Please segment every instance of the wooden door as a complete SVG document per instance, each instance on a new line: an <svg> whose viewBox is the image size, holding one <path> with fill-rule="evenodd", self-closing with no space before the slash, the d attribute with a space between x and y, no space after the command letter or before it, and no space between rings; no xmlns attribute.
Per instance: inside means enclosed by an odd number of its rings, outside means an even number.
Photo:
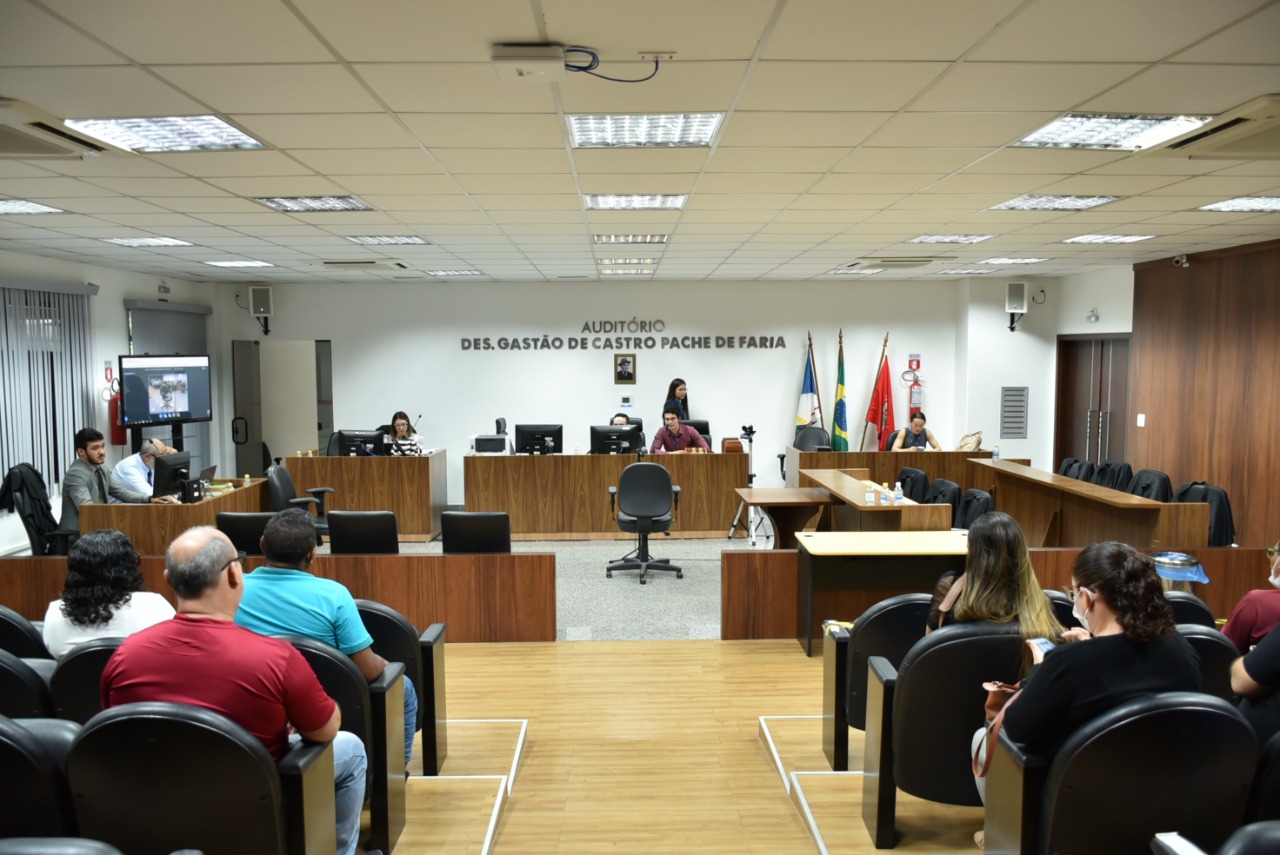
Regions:
<svg viewBox="0 0 1280 855"><path fill-rule="evenodd" d="M1063 458L1071 457L1090 460L1096 464L1105 459L1125 459L1127 449L1129 337L1097 338L1064 337L1059 337L1055 432L1055 470Z"/></svg>

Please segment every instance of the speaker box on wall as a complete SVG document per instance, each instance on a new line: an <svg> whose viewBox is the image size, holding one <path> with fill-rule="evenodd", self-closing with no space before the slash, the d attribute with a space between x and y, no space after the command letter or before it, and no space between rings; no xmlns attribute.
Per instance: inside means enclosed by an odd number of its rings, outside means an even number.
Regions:
<svg viewBox="0 0 1280 855"><path fill-rule="evenodd" d="M249 309L252 317L272 317L272 290L270 286L249 286Z"/></svg>
<svg viewBox="0 0 1280 855"><path fill-rule="evenodd" d="M1012 313L1026 313L1028 304L1027 295L1028 285L1024 282L1011 282L1007 283L1006 304L1005 311Z"/></svg>

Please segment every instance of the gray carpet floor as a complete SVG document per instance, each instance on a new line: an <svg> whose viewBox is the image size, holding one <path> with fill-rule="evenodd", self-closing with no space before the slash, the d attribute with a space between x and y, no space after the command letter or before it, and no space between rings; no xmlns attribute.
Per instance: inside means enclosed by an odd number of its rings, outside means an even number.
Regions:
<svg viewBox="0 0 1280 855"><path fill-rule="evenodd" d="M555 552L556 560L557 641L704 639L720 638L720 555L726 549L753 549L747 538L683 539L658 535L651 537L650 552L654 557L671 559L671 563L682 568L683 578L677 579L673 572L650 571L645 585L639 584L639 571L617 571L608 579L605 570L609 561L627 554L635 544L633 540L515 542L514 552ZM442 546L438 540L430 543L401 543L401 553L439 554ZM772 547L767 519L757 532L757 549Z"/></svg>

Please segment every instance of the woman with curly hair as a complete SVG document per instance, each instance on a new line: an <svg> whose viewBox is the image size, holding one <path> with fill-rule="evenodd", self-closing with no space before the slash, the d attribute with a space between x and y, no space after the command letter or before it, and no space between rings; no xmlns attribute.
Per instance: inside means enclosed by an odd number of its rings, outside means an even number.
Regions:
<svg viewBox="0 0 1280 855"><path fill-rule="evenodd" d="M68 572L61 599L51 602L44 620L43 635L46 646L55 658L60 658L80 643L98 638L123 637L172 617L175 612L170 603L161 595L142 591L143 577L139 569L139 555L127 535L117 530L101 530L88 533L79 538L71 548L68 558Z"/></svg>

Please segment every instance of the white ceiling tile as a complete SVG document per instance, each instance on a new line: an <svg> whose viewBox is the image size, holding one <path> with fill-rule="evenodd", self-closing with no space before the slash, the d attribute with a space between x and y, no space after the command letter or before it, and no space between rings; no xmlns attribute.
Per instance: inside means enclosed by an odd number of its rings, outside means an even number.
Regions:
<svg viewBox="0 0 1280 855"><path fill-rule="evenodd" d="M207 112L200 103L180 93L140 68L125 66L78 67L0 67L0 90L6 97L18 99L59 119L201 114Z"/></svg>
<svg viewBox="0 0 1280 855"><path fill-rule="evenodd" d="M840 173L826 176L811 188L811 192L817 194L833 193L838 194L861 194L912 193L921 191L945 176L938 174L916 174L900 173L878 174Z"/></svg>
<svg viewBox="0 0 1280 855"><path fill-rule="evenodd" d="M533 194L523 195L501 194L478 194L471 197L486 210L533 210L537 209L558 210L580 210L583 205L578 194Z"/></svg>
<svg viewBox="0 0 1280 855"><path fill-rule="evenodd" d="M1280 91L1280 62L1269 65L1246 66L1185 64L1169 64L1155 67L1110 91L1082 104L1080 108L1087 111L1164 113L1197 115L1223 113L1259 95ZM1242 93L1253 93L1243 98Z"/></svg>
<svg viewBox="0 0 1280 855"><path fill-rule="evenodd" d="M601 3L596 0L541 0L549 35L566 43L588 45L600 52L602 73L623 77L629 76L615 71L613 60L635 59L638 50L674 51L678 60L724 60L749 58L756 48L762 27L766 26L776 5L774 0L702 0L694 4L681 0L650 0L644 3Z"/></svg>
<svg viewBox="0 0 1280 855"><path fill-rule="evenodd" d="M62 177L49 178L10 178L0 179L0 194L16 198L26 198L31 200L103 196L114 195L112 191L92 182ZM56 204L52 207L62 207Z"/></svg>
<svg viewBox="0 0 1280 855"><path fill-rule="evenodd" d="M315 175L300 176L216 177L207 179L208 183L236 195L246 197L288 197L345 195L349 192L343 186L328 178Z"/></svg>
<svg viewBox="0 0 1280 855"><path fill-rule="evenodd" d="M997 147L1018 140L1054 118L1054 113L906 113L895 116L874 133L870 141L875 146L931 147L936 141L943 140L950 144L963 147L974 146Z"/></svg>
<svg viewBox="0 0 1280 855"><path fill-rule="evenodd" d="M417 139L430 148L474 147L479 148L553 148L564 144L566 132L555 115L513 115L455 114L402 114L401 118Z"/></svg>
<svg viewBox="0 0 1280 855"><path fill-rule="evenodd" d="M0 29L0 56L6 66L93 65L128 64L126 60L37 7L21 0L0 0L0 19L5 23Z"/></svg>
<svg viewBox="0 0 1280 855"><path fill-rule="evenodd" d="M1070 177L1041 186L1037 192L1054 195L1066 195L1089 196L1094 195L1129 196L1152 192L1180 181L1178 177L1162 176L1131 176L1090 174Z"/></svg>
<svg viewBox="0 0 1280 855"><path fill-rule="evenodd" d="M388 148L394 149L412 146L415 142L390 116L379 114L353 114L235 115L231 117L250 134L261 141L277 148L319 149L324 148L340 149L361 148L377 149Z"/></svg>
<svg viewBox="0 0 1280 855"><path fill-rule="evenodd" d="M1149 195L1155 196L1166 195L1200 195L1220 196L1224 199L1240 196L1263 195L1276 183L1273 176L1198 176L1171 183L1151 191Z"/></svg>
<svg viewBox="0 0 1280 855"><path fill-rule="evenodd" d="M752 172L754 173L717 173L704 175L697 183L697 192L702 193L802 193L814 186L821 178L821 174Z"/></svg>
<svg viewBox="0 0 1280 855"><path fill-rule="evenodd" d="M577 149L573 151L573 161L579 174L609 173L697 173L705 166L710 149L705 148L635 149Z"/></svg>
<svg viewBox="0 0 1280 855"><path fill-rule="evenodd" d="M1231 27L1179 53L1175 58L1177 62L1234 63L1275 63L1277 59L1277 41L1280 37L1280 5L1271 4Z"/></svg>
<svg viewBox="0 0 1280 855"><path fill-rule="evenodd" d="M478 173L486 174L503 173L567 173L571 172L569 156L562 145L560 148L494 149L433 148L431 152L447 170L455 174Z"/></svg>
<svg viewBox="0 0 1280 855"><path fill-rule="evenodd" d="M592 194L643 194L676 195L692 193L697 175L693 173L672 174L590 174L578 176L581 193Z"/></svg>
<svg viewBox="0 0 1280 855"><path fill-rule="evenodd" d="M348 70L338 63L322 63L235 65L169 65L157 67L155 72L178 88L223 114L245 113L325 113L380 112L383 108Z"/></svg>
<svg viewBox="0 0 1280 855"><path fill-rule="evenodd" d="M985 192L1001 192L1016 196L1028 193L1066 177L1061 175L1026 173L982 175L967 173L960 173L943 177L933 184L921 191L928 193L956 193L961 194Z"/></svg>
<svg viewBox="0 0 1280 855"><path fill-rule="evenodd" d="M918 62L787 62L761 62L752 74L747 88L738 105L741 110L860 111L895 111L903 108L948 68L944 63Z"/></svg>
<svg viewBox="0 0 1280 855"><path fill-rule="evenodd" d="M954 67L909 106L910 111L1005 111L1054 109L1066 111L1142 70L1143 65L1059 63L993 63L967 62Z"/></svg>
<svg viewBox="0 0 1280 855"><path fill-rule="evenodd" d="M693 62L677 61L663 65L654 79L641 84L628 85L606 81L581 73L572 74L559 86L565 114L685 112L722 112L731 105L747 67L747 63L727 62ZM633 63L611 63L607 70L602 66L599 70L612 76L632 79L645 76L652 70L652 64Z"/></svg>
<svg viewBox="0 0 1280 855"><path fill-rule="evenodd" d="M805 210L877 210L886 208L906 197L902 194L811 194L800 198L791 203L790 208Z"/></svg>
<svg viewBox="0 0 1280 855"><path fill-rule="evenodd" d="M516 84L498 79L490 63L434 63L388 63L355 65L353 69L388 107L396 112L417 113L545 113L554 111L555 106L550 85Z"/></svg>
<svg viewBox="0 0 1280 855"><path fill-rule="evenodd" d="M450 179L463 191L474 194L501 194L505 193L556 194L574 193L578 191L572 176L568 174L538 175L521 174L466 174Z"/></svg>
<svg viewBox="0 0 1280 855"><path fill-rule="evenodd" d="M168 210L196 214L212 212L227 213L258 213L264 209L261 205L250 200L226 195L201 197L167 196L141 197L143 201Z"/></svg>
<svg viewBox="0 0 1280 855"><path fill-rule="evenodd" d="M720 147L834 147L858 145L891 117L888 113L791 112L755 112L737 111L728 117L720 138Z"/></svg>
<svg viewBox="0 0 1280 855"><path fill-rule="evenodd" d="M728 209L770 207L784 207L797 198L795 193L766 194L726 193L719 194L711 193L698 193L691 197L686 205L686 210Z"/></svg>
<svg viewBox="0 0 1280 855"><path fill-rule="evenodd" d="M244 151L190 152L159 154L149 156L149 161L170 166L175 172L197 177L234 176L287 176L312 174L312 170L278 151L262 150L248 150Z"/></svg>
<svg viewBox="0 0 1280 855"><path fill-rule="evenodd" d="M476 202L467 196L460 194L441 195L385 194L368 194L360 197L380 211L396 212L398 216L406 217L427 214L434 211L451 212L471 211L476 209Z"/></svg>
<svg viewBox="0 0 1280 855"><path fill-rule="evenodd" d="M335 175L331 176L335 182L351 193L364 197L370 195L449 195L463 192L456 181L448 175Z"/></svg>
<svg viewBox="0 0 1280 855"><path fill-rule="evenodd" d="M962 168L982 158L989 150L985 148L884 148L864 146L853 151L833 167L836 172L948 173Z"/></svg>
<svg viewBox="0 0 1280 855"><path fill-rule="evenodd" d="M1105 165L1129 160L1130 156L1124 152L1073 150L1058 150L1023 148L1006 148L994 152L966 168L966 173L981 174L1051 173L1072 174L1096 169Z"/></svg>
<svg viewBox="0 0 1280 855"><path fill-rule="evenodd" d="M775 173L819 173L828 171L849 152L848 148L763 147L759 148L721 147L715 151L705 169L710 173L743 173L752 172Z"/></svg>
<svg viewBox="0 0 1280 855"><path fill-rule="evenodd" d="M287 154L321 174L364 175L432 174L441 172L441 167L432 156L420 148L364 150L360 149L345 149L323 150L291 149Z"/></svg>

